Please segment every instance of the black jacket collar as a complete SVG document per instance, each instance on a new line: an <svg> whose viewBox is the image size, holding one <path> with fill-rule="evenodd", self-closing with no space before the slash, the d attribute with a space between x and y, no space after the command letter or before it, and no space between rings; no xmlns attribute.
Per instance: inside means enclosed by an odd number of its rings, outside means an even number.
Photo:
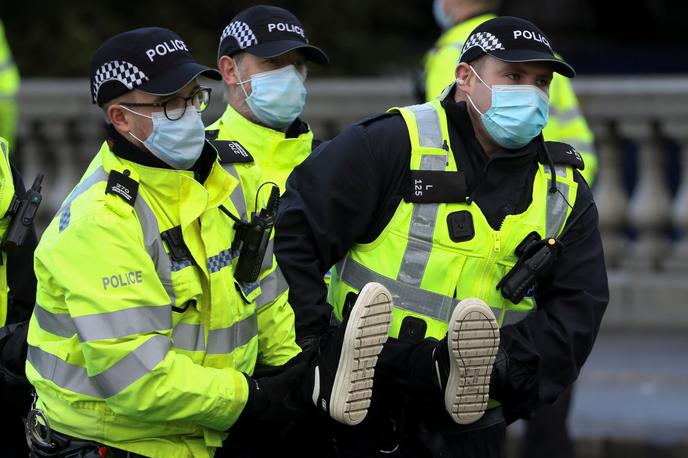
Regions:
<svg viewBox="0 0 688 458"><path fill-rule="evenodd" d="M303 121L297 117L288 127L285 132L285 138L296 138L303 134L308 133L310 129L309 128L308 124Z"/></svg>

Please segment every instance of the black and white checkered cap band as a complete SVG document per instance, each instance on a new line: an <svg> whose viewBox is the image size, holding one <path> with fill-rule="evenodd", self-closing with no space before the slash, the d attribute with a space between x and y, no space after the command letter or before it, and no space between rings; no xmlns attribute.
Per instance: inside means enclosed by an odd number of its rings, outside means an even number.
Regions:
<svg viewBox="0 0 688 458"><path fill-rule="evenodd" d="M479 47L485 52L497 50L505 50L505 48L502 44L497 37L488 32L479 32L470 36L464 45L462 50L462 54L472 47Z"/></svg>
<svg viewBox="0 0 688 458"><path fill-rule="evenodd" d="M231 36L235 38L241 49L244 49L250 46L258 44L258 41L254 33L246 23L241 21L233 21L224 29L220 39L220 43L229 36Z"/></svg>
<svg viewBox="0 0 688 458"><path fill-rule="evenodd" d="M93 101L97 102L98 92L102 84L108 81L118 81L131 90L139 86L150 79L134 65L125 61L112 61L104 64L99 68L95 74L93 84Z"/></svg>

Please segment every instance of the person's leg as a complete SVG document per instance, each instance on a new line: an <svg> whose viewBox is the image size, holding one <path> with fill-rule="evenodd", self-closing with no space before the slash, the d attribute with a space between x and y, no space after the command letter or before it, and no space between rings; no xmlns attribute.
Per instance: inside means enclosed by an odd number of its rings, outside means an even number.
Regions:
<svg viewBox="0 0 688 458"><path fill-rule="evenodd" d="M303 456L308 444L279 441L280 434L286 435L294 424L317 419L323 427L332 419L347 425L356 425L366 417L372 394L373 378L378 357L388 336L392 312L391 294L381 284L369 283L362 289L356 302L343 323L328 336L323 336L312 350L296 357L283 370L275 369L273 373L259 377L249 377L249 398L240 419L230 431L230 435L218 456L255 456L255 450L252 444L246 440L256 428L261 430L262 443L259 448L272 448L279 443L285 447L291 444L299 448L292 451ZM274 430L275 443L265 445L264 432L266 427ZM314 456L327 456L324 450L316 450ZM327 446L328 440L319 437L325 441L323 446ZM290 450L279 450L284 454Z"/></svg>
<svg viewBox="0 0 688 458"><path fill-rule="evenodd" d="M450 336L440 341L424 337L424 333L405 332L406 327L413 330L420 329L413 319L404 322L398 339L390 338L385 345L376 369L376 390L369 419L358 428L347 428L338 436L338 447L350 453L342 456L382 456L381 450L393 451L401 456L453 456L453 442L443 437L468 430L457 423L457 419L467 423L478 422L469 430L492 427L505 421L501 415L480 420L487 404L491 367L499 342L498 326L491 311L482 301L468 300L457 306L450 322ZM499 456L504 446L498 442L492 455ZM376 430L371 438L366 432ZM384 399L375 397L384 392ZM422 419L432 419L424 423Z"/></svg>
<svg viewBox="0 0 688 458"><path fill-rule="evenodd" d="M447 434L444 436L447 453L434 456L455 456L463 458L502 458L506 456L505 443L506 425L503 421L487 427L468 432L461 432L454 434Z"/></svg>
<svg viewBox="0 0 688 458"><path fill-rule="evenodd" d="M521 448L521 457L526 458L572 458L574 454L574 448L573 443L568 433L567 418L570 408L572 396L573 386L565 390L553 404L543 406L537 409L530 420L526 421L526 426Z"/></svg>

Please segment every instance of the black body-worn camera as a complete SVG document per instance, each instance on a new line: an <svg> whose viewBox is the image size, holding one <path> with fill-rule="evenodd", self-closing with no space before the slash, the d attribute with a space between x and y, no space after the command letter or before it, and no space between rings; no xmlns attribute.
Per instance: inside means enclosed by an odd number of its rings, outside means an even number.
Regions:
<svg viewBox="0 0 688 458"><path fill-rule="evenodd" d="M233 249L238 249L238 245L241 244L241 248L235 272L235 277L238 281L250 283L255 282L258 278L272 230L274 226L274 222L279 204L279 187L273 185L266 207L257 212L253 212L250 222L237 223L237 234Z"/></svg>
<svg viewBox="0 0 688 458"><path fill-rule="evenodd" d="M541 239L538 233L532 232L520 243L515 252L519 259L512 269L501 279L497 286L503 296L515 304L521 302L529 290L534 286L537 279L545 275L555 263L562 248L562 243L552 237Z"/></svg>
<svg viewBox="0 0 688 458"><path fill-rule="evenodd" d="M4 251L9 252L13 252L22 247L28 233L32 230L33 221L42 199L41 192L41 185L43 178L43 174L38 174L31 188L27 190L23 199L13 197L12 202L7 212L12 218L0 248Z"/></svg>

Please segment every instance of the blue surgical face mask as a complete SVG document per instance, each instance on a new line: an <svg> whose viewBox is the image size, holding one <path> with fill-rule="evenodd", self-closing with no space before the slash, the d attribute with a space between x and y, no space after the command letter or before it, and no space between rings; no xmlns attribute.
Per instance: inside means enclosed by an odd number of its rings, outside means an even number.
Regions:
<svg viewBox="0 0 688 458"><path fill-rule="evenodd" d="M163 112L155 112L150 116L134 111L126 107L121 107L135 114L152 119L153 123L153 132L143 141L130 132L130 135L144 144L149 151L165 163L178 170L187 170L195 163L200 156L205 142L205 133L201 115L194 107L189 106L180 119L173 121L169 120ZM174 118L174 112L168 113ZM181 111L181 109L173 111Z"/></svg>
<svg viewBox="0 0 688 458"><path fill-rule="evenodd" d="M437 24L441 29L445 30L451 27L454 22L452 18L446 14L442 6L443 0L434 0L433 5L433 15L435 20Z"/></svg>
<svg viewBox="0 0 688 458"><path fill-rule="evenodd" d="M477 77L492 93L492 100L490 108L484 113L480 112L470 97L468 99L476 111L481 114L481 120L487 132L497 144L507 149L517 149L526 145L541 133L547 122L549 113L549 100L547 95L537 87L530 85L498 85L488 86L471 66L471 69Z"/></svg>
<svg viewBox="0 0 688 458"><path fill-rule="evenodd" d="M292 64L279 69L255 74L250 77L251 92L249 96L243 86L250 81L242 81L239 74L239 83L246 97L246 102L251 111L262 123L271 128L281 130L290 125L302 112L305 104L306 90L304 83L305 78Z"/></svg>

